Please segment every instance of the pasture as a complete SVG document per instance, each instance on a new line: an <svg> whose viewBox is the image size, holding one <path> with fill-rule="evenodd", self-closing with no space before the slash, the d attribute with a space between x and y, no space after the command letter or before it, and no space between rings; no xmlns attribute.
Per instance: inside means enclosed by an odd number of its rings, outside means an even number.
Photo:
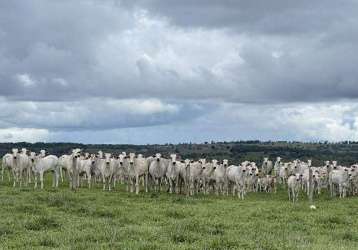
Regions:
<svg viewBox="0 0 358 250"><path fill-rule="evenodd" d="M44 190L35 190L31 187L13 188L9 182L0 183L0 249L169 249L358 249L358 197L350 197L343 199L336 198L332 199L325 193L315 200L316 210L310 210L307 198L300 194L299 202L294 205L288 200L286 191L280 188L277 193L249 193L243 201L231 196L199 195L188 197L182 195L150 192L137 195L126 192L124 186L117 187L113 192L103 192L100 185L91 189L81 188L76 192L69 191L67 183L62 183L58 190L50 188L52 181L48 177Z"/></svg>

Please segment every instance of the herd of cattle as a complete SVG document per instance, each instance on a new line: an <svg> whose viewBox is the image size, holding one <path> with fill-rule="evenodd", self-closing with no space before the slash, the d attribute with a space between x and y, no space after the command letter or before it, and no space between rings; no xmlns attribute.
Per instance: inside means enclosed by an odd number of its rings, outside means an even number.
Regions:
<svg viewBox="0 0 358 250"><path fill-rule="evenodd" d="M63 182L66 175L72 189L79 187L83 181L87 181L88 189L94 183L103 183L103 190L115 188L117 182L126 183L127 191L139 193L142 186L147 193L149 189L157 191L164 189L171 193L185 193L190 196L200 192L206 194L210 193L238 195L242 200L247 192L276 192L277 184L283 185L287 188L289 197L293 202L297 201L300 190L308 194L312 192L319 195L322 188L327 188L332 196L346 197L348 195L358 195L358 165L346 166L337 165L337 161L327 162L322 166L313 167L310 160L306 162L297 160L290 162L282 162L279 156L274 163L267 158L263 160L262 166L258 167L254 162L245 161L238 165L230 165L228 160L219 161L202 159L195 161L187 159L183 161L178 160L176 154L171 154L169 159L163 157L159 153L149 157L145 157L141 154L125 153L114 155L100 151L96 154L82 153L80 149L74 149L71 154L59 156L47 155L45 150L41 150L39 155L24 148L20 151L16 149L2 157L2 182L7 171L9 180L13 179L13 186L28 184L34 181L34 188L38 186L38 177L43 189L44 173L49 171L53 172L53 186L58 187L59 181Z"/></svg>

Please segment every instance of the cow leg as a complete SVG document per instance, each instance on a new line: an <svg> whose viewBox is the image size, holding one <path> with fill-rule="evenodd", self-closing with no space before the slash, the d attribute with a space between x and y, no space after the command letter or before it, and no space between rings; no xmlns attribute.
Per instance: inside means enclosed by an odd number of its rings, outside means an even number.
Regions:
<svg viewBox="0 0 358 250"><path fill-rule="evenodd" d="M63 178L63 170L61 165L60 170L60 175L61 181L63 184L64 179Z"/></svg>
<svg viewBox="0 0 358 250"><path fill-rule="evenodd" d="M145 176L145 191L147 194L148 190L148 173L146 173Z"/></svg>
<svg viewBox="0 0 358 250"><path fill-rule="evenodd" d="M15 171L13 171L13 180L14 178L13 183L13 187L16 187L17 176Z"/></svg>
<svg viewBox="0 0 358 250"><path fill-rule="evenodd" d="M59 185L59 181L60 175L59 177L60 173L59 175L59 170L55 170L55 186L57 189Z"/></svg>
<svg viewBox="0 0 358 250"><path fill-rule="evenodd" d="M172 178L169 178L169 193L172 194L173 192L173 182Z"/></svg>
<svg viewBox="0 0 358 250"><path fill-rule="evenodd" d="M136 194L139 194L139 177L140 176L136 175L136 179L135 182L136 180L135 186L136 190Z"/></svg>
<svg viewBox="0 0 358 250"><path fill-rule="evenodd" d="M106 184L106 180L103 174L102 175L103 189L104 190L105 190Z"/></svg>
<svg viewBox="0 0 358 250"><path fill-rule="evenodd" d="M34 189L37 189L38 180L37 179L37 173L34 173L34 183L35 181Z"/></svg>
<svg viewBox="0 0 358 250"><path fill-rule="evenodd" d="M43 177L44 173L42 172L40 172L40 176L41 188L42 190L44 188Z"/></svg>
<svg viewBox="0 0 358 250"><path fill-rule="evenodd" d="M4 181L4 177L5 171L4 172L5 168L3 163L2 165L2 181Z"/></svg>
<svg viewBox="0 0 358 250"><path fill-rule="evenodd" d="M92 174L88 173L87 174L88 178L87 176L88 187L90 190L91 186L91 175Z"/></svg>

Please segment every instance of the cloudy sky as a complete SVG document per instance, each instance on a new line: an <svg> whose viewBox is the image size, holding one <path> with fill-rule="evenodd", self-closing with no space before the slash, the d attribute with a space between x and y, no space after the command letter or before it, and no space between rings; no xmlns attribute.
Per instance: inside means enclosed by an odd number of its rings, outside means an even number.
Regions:
<svg viewBox="0 0 358 250"><path fill-rule="evenodd" d="M8 1L0 0L0 141L57 141L95 143L153 143L258 139L263 140L301 140L305 141L328 140L358 140L358 0L293 1L281 0L266 1L250 0L130 0L126 1L104 0L49 1L41 0Z"/></svg>

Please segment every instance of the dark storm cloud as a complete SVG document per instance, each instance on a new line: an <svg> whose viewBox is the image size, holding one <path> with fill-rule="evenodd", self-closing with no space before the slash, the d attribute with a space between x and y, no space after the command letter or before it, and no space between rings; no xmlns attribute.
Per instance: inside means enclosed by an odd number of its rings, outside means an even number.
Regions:
<svg viewBox="0 0 358 250"><path fill-rule="evenodd" d="M320 33L326 30L331 30L332 27L340 23L346 23L350 21L348 17L354 17L357 10L358 2L351 0L347 1L339 0L317 1L304 0L300 1L272 0L274 1L254 0L250 1L240 0L198 0L194 1L190 0L181 0L183 1L169 0L165 1L159 0L139 0L135 1L124 1L128 6L135 7L144 8L158 15L167 17L173 23L177 25L189 28L199 27L208 28L228 28L238 32L264 34L289 35L299 35L299 33Z"/></svg>

